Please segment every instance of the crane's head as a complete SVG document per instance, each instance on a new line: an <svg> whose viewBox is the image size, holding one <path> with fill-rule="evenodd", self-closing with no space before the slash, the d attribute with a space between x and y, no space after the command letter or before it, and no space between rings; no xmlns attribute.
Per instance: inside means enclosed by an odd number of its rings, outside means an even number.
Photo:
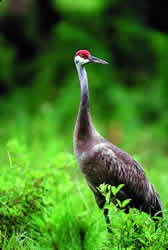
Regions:
<svg viewBox="0 0 168 250"><path fill-rule="evenodd" d="M77 50L74 61L77 66L77 64L79 65L83 65L89 63L97 63L104 64L108 64L107 62L101 59L95 57L91 55L89 51L87 50L79 50L78 52Z"/></svg>

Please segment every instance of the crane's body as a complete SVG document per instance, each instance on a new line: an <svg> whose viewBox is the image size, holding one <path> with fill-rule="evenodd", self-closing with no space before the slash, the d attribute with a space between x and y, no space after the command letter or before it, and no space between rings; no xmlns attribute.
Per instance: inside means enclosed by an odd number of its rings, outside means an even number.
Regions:
<svg viewBox="0 0 168 250"><path fill-rule="evenodd" d="M83 64L91 62L106 64L106 62L100 59L91 56L89 52L85 50L81 50L76 53L75 62L77 69L80 82L81 94L80 105L77 119L74 134L74 152L80 168L84 175L90 188L93 192L97 203L100 208L103 208L105 203L105 198L98 190L99 185L103 183L112 185L113 186L117 186L120 184L124 184L124 186L117 195L117 198L122 201L128 198L132 199L128 207L134 207L153 216L156 215L162 217L162 208L159 195L155 190L153 185L150 184L142 168L131 156L103 138L96 130L93 125L90 113L89 104L89 95L87 74ZM107 211L105 211L106 222L109 223L109 219L107 217Z"/></svg>

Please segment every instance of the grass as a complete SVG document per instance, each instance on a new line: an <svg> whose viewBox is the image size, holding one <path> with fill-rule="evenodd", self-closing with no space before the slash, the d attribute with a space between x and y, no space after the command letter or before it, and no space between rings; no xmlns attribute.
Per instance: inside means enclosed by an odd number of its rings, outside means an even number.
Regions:
<svg viewBox="0 0 168 250"><path fill-rule="evenodd" d="M28 249L35 250L39 249L84 250L133 249L164 249L168 248L168 215L167 188L166 190L168 176L167 161L167 155L163 148L162 144L158 143L154 144L147 127L134 138L130 133L132 140L129 144L127 138L121 147L130 152L136 152L135 147L139 153L135 157L143 166L151 182L154 183L161 196L163 202L165 215L163 220L159 221L158 229L154 231L154 221L146 214L133 209L128 216L124 212L117 210L112 204L110 207L110 215L113 234L108 234L106 228L105 222L102 211L98 209L93 196L86 183L73 156L71 148L71 141L67 147L66 142L72 138L65 138L63 134L59 134L54 121L54 116L49 112L45 113L41 112L31 116L27 111L16 111L11 121L8 116L2 121L0 135L1 140L0 159L1 170L0 177L0 249L6 250L13 249ZM153 135L157 136L158 128L153 128ZM138 226L135 231L134 222ZM140 138L139 142L136 138Z"/></svg>

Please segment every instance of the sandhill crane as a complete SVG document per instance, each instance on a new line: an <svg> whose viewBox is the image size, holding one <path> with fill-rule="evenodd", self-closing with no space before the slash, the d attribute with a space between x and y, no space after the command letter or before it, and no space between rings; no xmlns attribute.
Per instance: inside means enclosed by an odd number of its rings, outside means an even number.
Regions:
<svg viewBox="0 0 168 250"><path fill-rule="evenodd" d="M89 95L87 74L84 65L90 63L94 63L107 64L107 62L91 55L89 51L85 50L79 50L76 54L74 60L77 70L80 82L81 96L79 110L75 127L73 141L74 147L74 151L76 158L81 170L85 177L89 186L93 192L99 208L103 208L106 201L105 197L100 192L98 188L101 183L109 184L113 186L117 186L120 184L124 184L124 186L117 195L117 198L122 201L128 198L131 198L128 209L124 210L128 212L130 207L139 209L153 216L156 215L162 217L162 208L160 198L153 185L150 184L142 168L131 156L102 137L96 130L92 122L89 105ZM110 222L108 215L108 209L103 209L108 230L111 231L109 226Z"/></svg>

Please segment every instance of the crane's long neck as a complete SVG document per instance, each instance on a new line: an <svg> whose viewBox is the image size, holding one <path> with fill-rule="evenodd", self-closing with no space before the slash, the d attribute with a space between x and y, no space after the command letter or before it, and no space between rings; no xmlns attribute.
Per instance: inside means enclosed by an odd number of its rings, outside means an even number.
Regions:
<svg viewBox="0 0 168 250"><path fill-rule="evenodd" d="M76 139L82 139L87 138L92 135L93 129L94 129L92 123L90 112L89 101L89 95L88 82L87 73L84 67L78 64L79 65L76 65L80 82L81 96L80 101L80 105L77 119L75 129L75 135Z"/></svg>

